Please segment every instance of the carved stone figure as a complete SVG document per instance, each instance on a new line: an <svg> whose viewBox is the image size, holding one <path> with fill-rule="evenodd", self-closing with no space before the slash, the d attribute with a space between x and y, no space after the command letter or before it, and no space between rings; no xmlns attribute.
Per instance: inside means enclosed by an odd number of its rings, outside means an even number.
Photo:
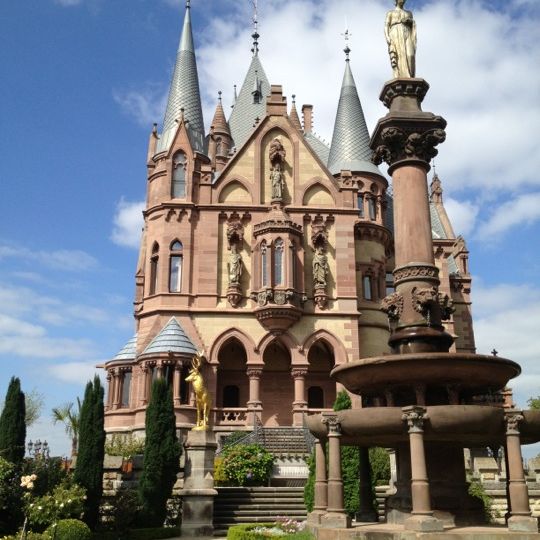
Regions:
<svg viewBox="0 0 540 540"><path fill-rule="evenodd" d="M326 286L327 282L327 276L329 269L327 257L322 246L318 246L315 251L313 262L313 281L315 287L320 286Z"/></svg>
<svg viewBox="0 0 540 540"><path fill-rule="evenodd" d="M270 176L272 189L272 199L282 199L283 193L283 174L281 170L281 166L278 162L272 169Z"/></svg>
<svg viewBox="0 0 540 540"><path fill-rule="evenodd" d="M274 166L277 164L281 164L285 161L286 152L279 138L275 137L270 145L269 154L269 158L272 165Z"/></svg>
<svg viewBox="0 0 540 540"><path fill-rule="evenodd" d="M197 418L195 430L206 430L209 426L209 415L211 407L211 398L200 370L204 355L200 350L194 357L192 361L192 368L185 380L192 383L196 398Z"/></svg>
<svg viewBox="0 0 540 540"><path fill-rule="evenodd" d="M415 60L417 40L416 27L412 12L404 9L406 0L395 0L395 8L387 13L385 24L385 35L388 45L390 60L393 71L394 78L415 78Z"/></svg>
<svg viewBox="0 0 540 540"><path fill-rule="evenodd" d="M402 295L398 292L394 292L383 299L381 303L381 310L386 313L390 321L394 322L399 320L403 311L404 299Z"/></svg>
<svg viewBox="0 0 540 540"><path fill-rule="evenodd" d="M243 269L242 255L238 251L237 247L234 243L231 247L231 252L228 265L229 283L230 285L235 284L239 284L241 277Z"/></svg>

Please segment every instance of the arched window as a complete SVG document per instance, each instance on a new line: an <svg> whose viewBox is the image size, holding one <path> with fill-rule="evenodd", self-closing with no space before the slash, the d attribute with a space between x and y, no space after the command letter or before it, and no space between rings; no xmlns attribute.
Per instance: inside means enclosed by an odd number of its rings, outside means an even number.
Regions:
<svg viewBox="0 0 540 540"><path fill-rule="evenodd" d="M372 277L366 274L363 278L363 295L365 300L372 300L373 298L372 285Z"/></svg>
<svg viewBox="0 0 540 540"><path fill-rule="evenodd" d="M159 251L159 245L155 242L152 248L152 252L150 262L150 275L149 294L151 295L156 294L157 288L158 273Z"/></svg>
<svg viewBox="0 0 540 540"><path fill-rule="evenodd" d="M283 261L284 257L284 243L282 239L277 239L274 244L274 285L283 285L284 283Z"/></svg>
<svg viewBox="0 0 540 540"><path fill-rule="evenodd" d="M184 198L186 194L186 166L187 162L185 153L179 150L173 157L173 164L172 187L172 198Z"/></svg>
<svg viewBox="0 0 540 540"><path fill-rule="evenodd" d="M174 366L170 365L165 365L163 368L163 377L166 381L169 388L173 388L174 374Z"/></svg>
<svg viewBox="0 0 540 540"><path fill-rule="evenodd" d="M268 274L268 257L267 244L265 240L261 244L261 284L264 288L269 285Z"/></svg>
<svg viewBox="0 0 540 540"><path fill-rule="evenodd" d="M324 408L324 393L322 388L318 386L312 386L308 388L308 408L313 409L320 409Z"/></svg>
<svg viewBox="0 0 540 540"><path fill-rule="evenodd" d="M364 195L362 194L358 194L357 202L358 208L359 217L362 218L364 217Z"/></svg>
<svg viewBox="0 0 540 540"><path fill-rule="evenodd" d="M291 286L294 288L298 287L297 286L296 261L296 249L294 243L291 243L289 250L290 252L290 258L291 280Z"/></svg>
<svg viewBox="0 0 540 540"><path fill-rule="evenodd" d="M236 408L240 406L240 396L239 387L235 385L229 385L224 387L223 392L223 408Z"/></svg>
<svg viewBox="0 0 540 540"><path fill-rule="evenodd" d="M183 244L177 240L172 243L170 250L171 252L170 261L169 284L169 292L181 292L182 273L183 257Z"/></svg>
<svg viewBox="0 0 540 540"><path fill-rule="evenodd" d="M189 383L185 380L189 375L189 366L185 365L182 368L180 380L180 403L184 405L189 404Z"/></svg>
<svg viewBox="0 0 540 540"><path fill-rule="evenodd" d="M120 408L129 408L130 402L130 394L132 374L130 370L123 373L122 380L121 401Z"/></svg>
<svg viewBox="0 0 540 540"><path fill-rule="evenodd" d="M377 215L376 200L374 196L370 196L368 199L369 216L370 220L375 221L377 217Z"/></svg>

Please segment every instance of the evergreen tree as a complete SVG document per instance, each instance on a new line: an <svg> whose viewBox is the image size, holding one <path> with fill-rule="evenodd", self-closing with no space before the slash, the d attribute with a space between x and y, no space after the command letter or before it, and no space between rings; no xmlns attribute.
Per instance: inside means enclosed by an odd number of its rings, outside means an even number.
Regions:
<svg viewBox="0 0 540 540"><path fill-rule="evenodd" d="M22 463L24 458L25 450L26 427L25 418L26 411L25 404L25 397L22 391L19 378L12 377L9 384L5 400L4 407L0 416L0 456L8 461L17 465Z"/></svg>
<svg viewBox="0 0 540 540"><path fill-rule="evenodd" d="M161 527L165 521L167 500L170 498L179 468L179 461L181 450L176 434L176 422L173 405L172 393L167 384L166 380L160 378L155 380L152 387L151 398L146 411L146 420L145 425L146 433L143 472L139 484L139 499L142 507L140 517L142 523L149 527Z"/></svg>
<svg viewBox="0 0 540 540"><path fill-rule="evenodd" d="M84 399L80 413L79 440L79 449L74 477L76 483L85 488L87 498L85 502L84 521L92 528L96 527L99 517L99 508L102 494L103 478L103 468L105 437L104 426L104 407L103 403L104 393L99 377L95 376L93 383L88 381L85 391Z"/></svg>

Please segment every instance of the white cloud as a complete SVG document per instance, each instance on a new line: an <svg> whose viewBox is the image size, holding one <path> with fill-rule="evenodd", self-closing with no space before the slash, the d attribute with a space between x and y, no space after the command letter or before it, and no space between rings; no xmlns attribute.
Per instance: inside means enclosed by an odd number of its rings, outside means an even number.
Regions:
<svg viewBox="0 0 540 540"><path fill-rule="evenodd" d="M143 221L142 212L145 207L145 202L130 202L126 201L122 198L117 205L116 212L113 220L114 224L111 236L111 240L118 245L135 248L139 248L142 226L143 228Z"/></svg>
<svg viewBox="0 0 540 540"><path fill-rule="evenodd" d="M15 258L30 262L38 262L46 266L57 270L72 271L79 271L93 269L98 266L98 261L91 255L81 250L54 250L50 251L34 250L23 247L17 247L4 244L0 246L0 260L3 258Z"/></svg>
<svg viewBox="0 0 540 540"><path fill-rule="evenodd" d="M122 111L127 115L131 117L139 124L144 127L148 128L154 123L161 121L163 115L168 94L168 88L163 84L148 84L141 90L123 90L117 89L113 91L113 99L119 104Z"/></svg>
<svg viewBox="0 0 540 540"><path fill-rule="evenodd" d="M479 237L485 239L497 238L501 234L518 225L530 225L540 220L540 192L535 193L530 193L521 195L497 207L491 215L480 227L478 233Z"/></svg>
<svg viewBox="0 0 540 540"><path fill-rule="evenodd" d="M89 361L87 362L69 362L47 366L47 371L55 378L63 382L84 385L88 381L93 379L96 374L103 380L104 378L104 370L96 368L96 365L103 362Z"/></svg>
<svg viewBox="0 0 540 540"><path fill-rule="evenodd" d="M480 210L479 206L469 201L461 201L451 198L447 198L444 203L444 205L456 235L468 235L473 230Z"/></svg>

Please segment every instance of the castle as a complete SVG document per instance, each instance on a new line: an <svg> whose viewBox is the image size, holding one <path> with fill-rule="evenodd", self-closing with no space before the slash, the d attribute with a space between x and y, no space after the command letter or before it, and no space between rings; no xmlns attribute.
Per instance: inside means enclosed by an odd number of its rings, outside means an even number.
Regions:
<svg viewBox="0 0 540 540"><path fill-rule="evenodd" d="M301 107L302 122L294 101L289 107L281 86L269 84L259 52L257 30L253 35L253 57L228 119L219 98L209 132L205 134L190 9L188 2L163 125L160 133L155 125L149 140L147 163L148 175L144 226L135 278L135 336L105 366L108 384L105 420L107 433L142 432L152 379L166 377L172 389L178 429L188 429L195 424L196 409L193 392L186 380L193 356L201 349L208 360L203 371L213 401L211 423L218 435L255 426L301 426L305 415L331 409L339 386L328 377L332 367L360 358L381 355L388 351L389 323L379 304L393 289L393 246L392 199L385 176L371 161L370 139L352 71L348 46L332 141L329 147L313 131L313 106ZM430 208L435 261L440 273L440 291L451 299L455 311L445 326L456 339L452 351L474 352L467 245L455 234L444 208L440 181L435 174L431 185Z"/></svg>

